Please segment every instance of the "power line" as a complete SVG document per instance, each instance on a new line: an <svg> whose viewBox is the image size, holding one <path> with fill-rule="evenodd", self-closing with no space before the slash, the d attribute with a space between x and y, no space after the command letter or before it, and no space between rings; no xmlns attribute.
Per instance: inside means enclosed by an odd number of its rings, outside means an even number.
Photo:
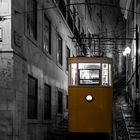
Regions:
<svg viewBox="0 0 140 140"><path fill-rule="evenodd" d="M114 8L124 9L124 8L110 4L96 3L70 3L72 4L68 4L64 6L78 5L94 5L105 6L116 7ZM51 9L60 7L60 5L58 6L53 6L46 8L37 9L37 11L43 11ZM20 14L24 14L29 13L34 11L26 11L21 13L21 12L16 11L14 15L13 13L12 16L15 16ZM3 20L7 20L8 19L4 17L10 16L12 15L6 15L0 18ZM130 10L129 10L131 12L135 12ZM100 32L101 35L103 32ZM113 32L115 31L110 31ZM125 10L127 10L126 8ZM107 33L109 33L108 31Z"/></svg>
<svg viewBox="0 0 140 140"><path fill-rule="evenodd" d="M88 5L94 5L103 6L112 7L124 10L126 10L126 11L138 14L140 14L140 13L137 12L132 10L126 9L122 7L111 4L100 3L96 2L97 3L91 2L87 2L89 3L76 3L68 4L65 6L76 5L85 5L83 4Z"/></svg>
<svg viewBox="0 0 140 140"><path fill-rule="evenodd" d="M22 12L15 11L14 15L13 13L12 16L14 16L21 15L31 13L29 12L34 12L32 11L25 11L21 13ZM120 7L108 4L96 3L88 3L89 4L96 5L105 6L109 6L117 8L121 8ZM43 11L51 9L61 7L59 6L50 6L52 7L45 8L37 9L37 11ZM84 4L82 5L88 4L86 3L74 3L72 4L68 4L65 6L76 5L81 5ZM1 19L6 20L10 18L4 18L11 15L4 15L6 16L2 16L4 17ZM119 34L119 31L113 31L115 30L108 32L107 33L115 32L113 33L116 33L118 32ZM117 39L121 39L117 37L118 38L109 38L114 40ZM42 26L44 25L42 23L38 23ZM102 32L98 34L105 33L107 32L105 32ZM120 34L118 35L114 35L117 36L122 36ZM103 37L105 39L109 39L104 37ZM61 33L65 35L67 34ZM55 27L54 24L53 26Z"/></svg>
<svg viewBox="0 0 140 140"><path fill-rule="evenodd" d="M122 7L110 4L101 3L95 2L97 3L76 3L66 4L65 7L69 7L67 6L76 5L91 5L104 6L111 7L124 10L128 11L133 13L140 14L140 13L132 10L126 9ZM15 14L11 14L2 16L0 17L14 16L18 14L24 14L32 12L33 12L35 11L30 11L18 12L18 10ZM63 6L59 5L60 6L53 6L46 8L37 9L37 11L43 11L57 8L62 7L63 7L65 6Z"/></svg>

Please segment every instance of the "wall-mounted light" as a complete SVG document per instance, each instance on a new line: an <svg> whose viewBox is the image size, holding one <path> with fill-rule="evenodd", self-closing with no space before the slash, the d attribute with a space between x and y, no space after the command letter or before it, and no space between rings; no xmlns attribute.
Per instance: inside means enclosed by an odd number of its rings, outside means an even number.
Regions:
<svg viewBox="0 0 140 140"><path fill-rule="evenodd" d="M125 56L129 54L130 54L131 50L130 47L126 47L124 51L123 50L123 55Z"/></svg>

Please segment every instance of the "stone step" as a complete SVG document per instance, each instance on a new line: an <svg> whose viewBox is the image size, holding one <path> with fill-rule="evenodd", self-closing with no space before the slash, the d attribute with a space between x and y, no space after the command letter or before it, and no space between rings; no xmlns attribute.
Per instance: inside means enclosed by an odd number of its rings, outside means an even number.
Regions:
<svg viewBox="0 0 140 140"><path fill-rule="evenodd" d="M135 122L135 118L126 118L124 119L128 122Z"/></svg>
<svg viewBox="0 0 140 140"><path fill-rule="evenodd" d="M140 127L128 127L128 128L130 131L133 130L140 131Z"/></svg>
<svg viewBox="0 0 140 140"><path fill-rule="evenodd" d="M132 137L130 135L130 140L134 139L132 140L136 139L134 140L140 140L140 137L134 137L136 136Z"/></svg>
<svg viewBox="0 0 140 140"><path fill-rule="evenodd" d="M130 134L139 134L140 136L140 131L132 130L131 129Z"/></svg>
<svg viewBox="0 0 140 140"><path fill-rule="evenodd" d="M140 123L139 123L135 121L126 122L130 125L128 126L140 126Z"/></svg>
<svg viewBox="0 0 140 140"><path fill-rule="evenodd" d="M129 114L125 115L124 113L124 117L127 118L134 118L134 116L132 115L127 115Z"/></svg>
<svg viewBox="0 0 140 140"><path fill-rule="evenodd" d="M130 108L122 108L122 111L128 113L132 112L134 111Z"/></svg>
<svg viewBox="0 0 140 140"><path fill-rule="evenodd" d="M127 124L127 128L136 127L134 129L140 128L140 126L136 124Z"/></svg>
<svg viewBox="0 0 140 140"><path fill-rule="evenodd" d="M130 137L136 138L140 138L140 135L138 134L130 134Z"/></svg>
<svg viewBox="0 0 140 140"><path fill-rule="evenodd" d="M140 140L139 138L131 138L131 140Z"/></svg>
<svg viewBox="0 0 140 140"><path fill-rule="evenodd" d="M123 115L126 117L133 117L134 115L134 113L133 112L129 112L123 111Z"/></svg>

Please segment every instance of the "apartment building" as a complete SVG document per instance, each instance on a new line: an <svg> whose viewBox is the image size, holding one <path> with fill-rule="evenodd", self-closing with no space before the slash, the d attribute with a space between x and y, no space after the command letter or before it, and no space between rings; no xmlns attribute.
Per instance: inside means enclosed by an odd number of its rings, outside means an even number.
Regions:
<svg viewBox="0 0 140 140"><path fill-rule="evenodd" d="M86 34L87 32L94 33L91 20L88 15L87 9L85 4L72 4L80 2L77 0L75 1L65 0L0 0L0 115L0 140L9 140L13 139L18 140L46 140L50 132L53 132L55 129L63 119L67 119L68 109L67 105L68 69L67 57L72 57L77 55L76 51L78 39L77 38L81 33ZM76 42L71 38L76 38ZM84 0L81 2L85 3Z"/></svg>
<svg viewBox="0 0 140 140"><path fill-rule="evenodd" d="M138 0L127 0L125 4L125 7L126 9L124 13L124 17L126 18L126 38L128 38L125 45L129 47L131 51L130 54L127 54L126 59L126 72L127 82L126 89L127 97L128 101L133 108L134 110L136 106L137 107L138 110L136 111L140 112L140 108L139 110L140 104L139 100L140 95L138 94L140 94L139 90L140 86L139 87L140 81L140 77L139 79L140 72L139 68L140 60L140 52L139 54L140 46L140 39L139 35L140 21L140 1Z"/></svg>

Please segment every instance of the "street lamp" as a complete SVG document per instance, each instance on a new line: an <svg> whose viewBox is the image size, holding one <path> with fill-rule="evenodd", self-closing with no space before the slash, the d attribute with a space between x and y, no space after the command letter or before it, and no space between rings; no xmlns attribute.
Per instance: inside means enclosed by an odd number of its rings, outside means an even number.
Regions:
<svg viewBox="0 0 140 140"><path fill-rule="evenodd" d="M129 68L128 63L129 65L128 60L128 55L129 55L131 51L130 47L127 46L123 52L123 55L126 56L126 93L128 93L128 87L127 83L128 81L128 70ZM129 101L129 95L127 95L128 97L128 103Z"/></svg>
<svg viewBox="0 0 140 140"><path fill-rule="evenodd" d="M131 51L130 47L126 47L124 51L123 52L124 57L125 56L130 54Z"/></svg>

